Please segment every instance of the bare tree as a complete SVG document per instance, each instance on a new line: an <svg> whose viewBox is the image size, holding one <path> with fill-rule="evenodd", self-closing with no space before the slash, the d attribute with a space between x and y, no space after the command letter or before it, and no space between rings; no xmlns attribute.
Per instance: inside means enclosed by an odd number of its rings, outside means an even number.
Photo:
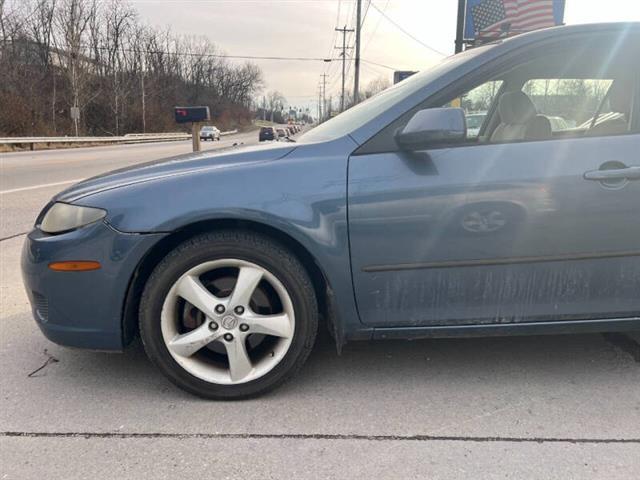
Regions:
<svg viewBox="0 0 640 480"><path fill-rule="evenodd" d="M284 97L280 92L276 91L270 91L267 95L267 102L268 108L270 112L270 119L273 123L275 113L281 111L286 101Z"/></svg>
<svg viewBox="0 0 640 480"><path fill-rule="evenodd" d="M62 0L56 12L55 19L58 35L54 37L56 48L57 61L64 73L69 83L70 95L68 101L69 106L82 111L88 102L89 98L88 87L93 60L86 55L85 43L87 30L90 23L97 14L97 3L93 0L90 4L89 0ZM74 122L75 128L75 134L78 135L79 127L77 117Z"/></svg>
<svg viewBox="0 0 640 480"><path fill-rule="evenodd" d="M46 134L70 130L80 133L120 134L130 131L158 131L176 128L172 116L172 106L184 104L210 105L214 120L224 127L233 128L252 119L253 98L262 90L262 71L252 63L240 64L229 62L208 38L178 36L170 31L151 28L140 23L137 13L127 0L28 0L12 2L0 0L0 102L5 108L0 109L0 134ZM82 113L82 123L71 123L70 108L78 108ZM275 115L282 110L284 100L280 94L272 109Z"/></svg>
<svg viewBox="0 0 640 480"><path fill-rule="evenodd" d="M363 93L361 93L360 98L367 98L371 97L384 90L391 86L391 82L387 77L379 76L368 83Z"/></svg>

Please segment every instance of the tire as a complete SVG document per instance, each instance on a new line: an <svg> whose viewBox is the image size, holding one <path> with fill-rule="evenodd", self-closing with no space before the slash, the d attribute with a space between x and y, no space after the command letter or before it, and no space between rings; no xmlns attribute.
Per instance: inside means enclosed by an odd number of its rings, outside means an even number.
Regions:
<svg viewBox="0 0 640 480"><path fill-rule="evenodd" d="M141 300L139 312L140 335L147 355L168 379L180 388L203 398L221 400L249 398L268 392L290 379L300 370L312 350L318 329L318 307L312 283L302 264L285 247L265 236L250 232L231 230L199 235L179 245L156 266L145 286ZM216 301L226 301L229 311L216 317L218 305L211 311L208 295L201 309L208 309L208 316L175 292L181 292L186 278L196 278L201 286L206 284L204 279L210 277L221 285L233 285L227 297L222 290L213 290L215 286L205 286ZM244 290L252 292L245 303L250 305L241 317L233 303L236 291L241 292L240 281L226 278L237 267L238 279L243 271L262 272L258 286ZM196 330L207 334L205 327L213 328L212 322L221 337L201 347L198 340L196 353L184 353L182 339L197 334ZM251 370L241 369L242 373L250 371L245 377L235 377L230 351L242 350L237 345L243 345ZM278 333L274 336L250 333L259 330L275 317L288 321L285 334ZM226 359L228 372L217 363L220 358ZM249 322L243 326L249 330L246 339L241 332L244 320ZM269 318L255 312L267 308ZM258 319L255 325L243 318ZM192 330L182 331L188 323ZM230 333L233 341L226 342ZM258 346L251 346L256 338ZM188 349L197 343L188 343ZM283 313L278 313L278 304ZM197 326L198 319L204 320Z"/></svg>

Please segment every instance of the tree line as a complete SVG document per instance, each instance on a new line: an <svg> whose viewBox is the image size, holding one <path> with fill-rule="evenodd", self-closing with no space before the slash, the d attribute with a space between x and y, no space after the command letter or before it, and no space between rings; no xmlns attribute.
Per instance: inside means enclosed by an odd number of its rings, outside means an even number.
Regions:
<svg viewBox="0 0 640 480"><path fill-rule="evenodd" d="M253 100L263 88L262 71L253 63L238 64L229 62L221 51L208 38L176 35L169 30L153 28L142 23L135 9L125 0L26 0L15 2L0 1L0 136L59 135L115 135L137 132L178 131L173 118L173 107L179 105L209 105L214 123L223 129L235 128L253 121ZM76 108L80 115L77 122L71 118Z"/></svg>

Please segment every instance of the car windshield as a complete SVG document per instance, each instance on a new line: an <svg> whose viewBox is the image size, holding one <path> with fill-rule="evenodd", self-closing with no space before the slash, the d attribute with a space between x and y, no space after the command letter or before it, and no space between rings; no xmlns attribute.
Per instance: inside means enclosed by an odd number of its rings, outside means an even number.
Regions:
<svg viewBox="0 0 640 480"><path fill-rule="evenodd" d="M300 137L299 141L306 142L312 142L325 141L341 137L354 131L407 97L422 89L432 81L439 70L451 67L465 61L494 46L495 45L488 45L472 49L460 54L446 57L430 69L425 70L402 81L347 110L333 118L317 126Z"/></svg>

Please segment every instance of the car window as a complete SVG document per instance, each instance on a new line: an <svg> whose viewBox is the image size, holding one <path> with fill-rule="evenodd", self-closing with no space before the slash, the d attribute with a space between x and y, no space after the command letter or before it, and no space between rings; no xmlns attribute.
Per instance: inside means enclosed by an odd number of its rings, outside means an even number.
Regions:
<svg viewBox="0 0 640 480"><path fill-rule="evenodd" d="M493 80L484 83L472 89L463 95L455 98L443 106L454 107L459 107L464 110L467 124L467 138L472 139L478 137L488 117L488 112L500 91L503 84L503 80Z"/></svg>
<svg viewBox="0 0 640 480"><path fill-rule="evenodd" d="M536 108L538 113L548 117L553 132L567 131L573 129L587 129L606 96L613 83L613 79L548 79L531 79L524 84L522 90L532 101ZM609 110L609 104L605 108Z"/></svg>
<svg viewBox="0 0 640 480"><path fill-rule="evenodd" d="M590 50L579 48L531 59L502 72L496 73L493 80L483 82L437 106L463 108L467 122L467 137L469 142L484 143L497 143L544 140L572 137L603 136L630 133L634 86L633 62L622 51L615 55L605 50Z"/></svg>
<svg viewBox="0 0 640 480"><path fill-rule="evenodd" d="M394 137L418 111L430 108L461 107L464 111L468 126L467 142L461 145L559 139L574 136L580 137L624 134L637 131L640 127L640 114L637 122L631 113L640 104L640 91L634 101L633 77L638 74L637 43L620 41L619 35L605 34L574 38L570 41L537 47L508 60L498 59L459 79L414 107L391 122L356 150L355 155L399 151ZM503 122L501 111L509 117Z"/></svg>

